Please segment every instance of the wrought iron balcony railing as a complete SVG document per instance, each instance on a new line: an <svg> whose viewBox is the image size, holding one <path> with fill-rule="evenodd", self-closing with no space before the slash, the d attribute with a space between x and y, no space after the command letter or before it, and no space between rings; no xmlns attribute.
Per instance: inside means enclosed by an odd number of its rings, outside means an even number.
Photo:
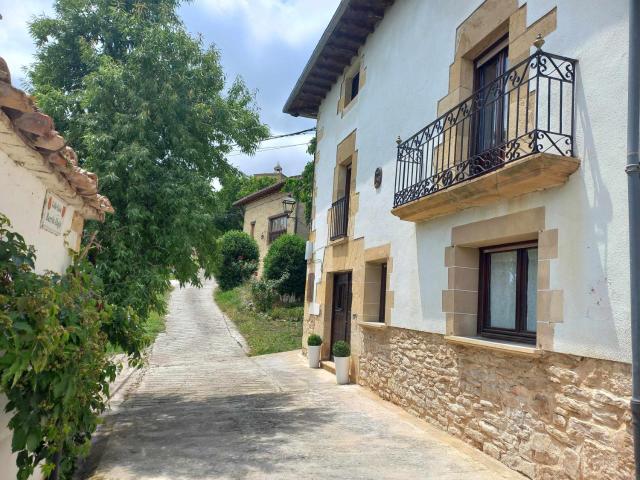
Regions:
<svg viewBox="0 0 640 480"><path fill-rule="evenodd" d="M546 152L566 156L573 156L574 97L575 93L575 60L538 50L530 57L509 69L503 74L409 138L398 145L395 185L394 208L497 169L508 163L536 153Z"/></svg>
<svg viewBox="0 0 640 480"><path fill-rule="evenodd" d="M346 195L332 203L330 210L329 227L330 240L335 240L347 236L348 219L349 211L349 204L348 197Z"/></svg>

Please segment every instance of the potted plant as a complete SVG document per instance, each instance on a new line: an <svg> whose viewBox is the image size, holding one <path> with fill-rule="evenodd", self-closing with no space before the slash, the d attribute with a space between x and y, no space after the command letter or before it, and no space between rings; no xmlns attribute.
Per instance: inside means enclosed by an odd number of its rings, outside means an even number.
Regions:
<svg viewBox="0 0 640 480"><path fill-rule="evenodd" d="M322 339L319 335L315 334L310 334L307 340L308 350L307 357L308 355L308 363L310 368L319 368L320 364L320 357L321 351Z"/></svg>
<svg viewBox="0 0 640 480"><path fill-rule="evenodd" d="M333 346L332 351L334 358L336 374L336 380L339 385L348 384L349 382L350 356L350 347L348 343L344 341L336 341Z"/></svg>

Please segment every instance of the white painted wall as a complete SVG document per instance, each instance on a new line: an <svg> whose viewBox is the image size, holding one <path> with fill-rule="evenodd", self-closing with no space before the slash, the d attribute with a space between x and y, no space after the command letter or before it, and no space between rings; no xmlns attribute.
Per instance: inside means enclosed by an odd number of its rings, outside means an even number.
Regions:
<svg viewBox="0 0 640 480"><path fill-rule="evenodd" d="M39 273L48 270L59 272L63 272L69 264L70 259L65 241L64 232L70 231L74 208L68 204L64 219L62 235L57 235L40 228L42 210L46 193L46 187L31 171L19 166L3 152L0 144L0 212L8 217L11 222L13 230L23 235L27 243L34 246L37 254L36 268ZM69 236L68 240L72 246L75 239Z"/></svg>
<svg viewBox="0 0 640 480"><path fill-rule="evenodd" d="M390 287L395 293L392 325L443 334L446 329L440 294L447 286L447 272L444 266L444 248L451 243L451 227L545 205L547 229L559 228L559 260L552 262L551 287L564 289L564 322L555 328L555 351L630 362L627 200L625 165L626 128L627 2L620 0L609 2L604 10L599 0L529 0L528 5L529 25L557 5L558 29L546 38L545 51L578 59L576 94L576 152L583 165L563 187L480 208L476 208L417 225L397 219L390 212L393 199L397 134L405 139L436 118L437 101L448 93L449 64L453 61L456 27L481 4L481 0L449 1L404 0L393 5L362 49L363 62L367 69L366 82L355 103L343 117L336 113L340 78L322 103L317 127L324 131L318 147L315 250L324 248L327 238L326 214L331 202L336 145L357 127L358 168L356 181L360 199L355 224L355 237L365 236L365 249L392 241L393 270ZM380 165L383 169L383 185L377 192L373 186L374 170Z"/></svg>
<svg viewBox="0 0 640 480"><path fill-rule="evenodd" d="M59 272L63 272L69 264L70 260L67 248L64 243L65 239L64 235L56 235L40 228L41 217L46 191L45 185L28 170L15 164L5 153L0 144L0 212L7 216L12 224L12 229L24 236L27 243L34 246L37 254L36 268L39 273L48 270ZM6 427L11 416L5 412L6 397L0 394L0 480L15 480L17 471L15 464L15 459L11 452L11 431ZM69 231L74 211L73 207L67 205L63 227L63 232ZM74 238L69 237L69 241L73 244ZM32 478L41 478L39 474Z"/></svg>

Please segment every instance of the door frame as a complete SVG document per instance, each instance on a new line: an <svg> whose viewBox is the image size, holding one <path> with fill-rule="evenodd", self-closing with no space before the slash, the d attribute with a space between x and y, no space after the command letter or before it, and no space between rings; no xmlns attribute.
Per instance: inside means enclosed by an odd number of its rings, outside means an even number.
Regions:
<svg viewBox="0 0 640 480"><path fill-rule="evenodd" d="M340 271L338 272L332 272L332 283L330 319L329 332L329 340L330 338L328 357L332 359L332 348L334 341L333 328L335 320L335 301L337 290L335 287L337 281L340 276L345 275L347 276L348 291L348 298L347 302L348 310L346 314L346 321L348 333L348 337L347 341L351 346L351 324L353 291L352 287L353 271Z"/></svg>

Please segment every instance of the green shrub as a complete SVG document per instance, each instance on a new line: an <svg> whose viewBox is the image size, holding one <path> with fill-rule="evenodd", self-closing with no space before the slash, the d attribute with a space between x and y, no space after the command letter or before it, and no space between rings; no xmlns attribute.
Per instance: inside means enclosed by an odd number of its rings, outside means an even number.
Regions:
<svg viewBox="0 0 640 480"><path fill-rule="evenodd" d="M228 231L218 240L217 247L217 255L214 273L221 289L228 290L240 285L251 277L258 270L259 254L258 246L254 239L244 232L238 231Z"/></svg>
<svg viewBox="0 0 640 480"><path fill-rule="evenodd" d="M281 279L286 272L289 276L279 284L278 291L281 294L288 294L293 295L297 298L301 298L304 294L306 269L306 263L304 258L305 252L305 241L300 237L293 235L282 235L273 242L264 260L264 276L268 279Z"/></svg>
<svg viewBox="0 0 640 480"><path fill-rule="evenodd" d="M349 357L350 355L350 347L348 343L344 341L341 340L334 343L332 350L334 357Z"/></svg>
<svg viewBox="0 0 640 480"><path fill-rule="evenodd" d="M261 279L252 279L250 283L250 290L255 309L261 312L266 312L271 310L279 295L277 289L282 280L283 279L271 280L262 277Z"/></svg>
<svg viewBox="0 0 640 480"><path fill-rule="evenodd" d="M322 339L319 335L315 334L310 334L307 340L308 347L309 346L320 346L322 343Z"/></svg>

